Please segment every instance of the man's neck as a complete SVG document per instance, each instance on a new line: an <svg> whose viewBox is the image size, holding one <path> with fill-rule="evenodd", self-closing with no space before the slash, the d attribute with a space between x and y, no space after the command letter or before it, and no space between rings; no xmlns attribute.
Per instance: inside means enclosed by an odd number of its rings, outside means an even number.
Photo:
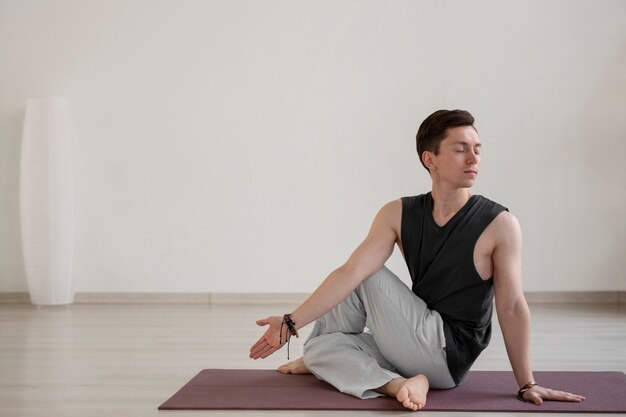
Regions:
<svg viewBox="0 0 626 417"><path fill-rule="evenodd" d="M437 223L445 223L465 205L469 199L471 195L468 189L464 188L448 190L443 190L434 186L431 193L433 201L433 216Z"/></svg>

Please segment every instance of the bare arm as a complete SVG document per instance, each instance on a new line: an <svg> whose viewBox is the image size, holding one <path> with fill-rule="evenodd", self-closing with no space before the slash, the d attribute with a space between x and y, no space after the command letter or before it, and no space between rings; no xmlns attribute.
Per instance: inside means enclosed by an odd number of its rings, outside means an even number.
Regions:
<svg viewBox="0 0 626 417"><path fill-rule="evenodd" d="M392 254L397 236L394 227L394 222L399 222L401 215L401 200L395 200L385 205L377 214L366 238L356 249L344 264L330 273L318 288L312 293L310 297L290 314L298 329L305 326L323 315L341 302L364 280L382 268L385 262ZM281 338L283 343L287 337L284 329L282 339L280 335L280 324L283 318L279 316L273 316L256 322L257 324L270 326L265 333L250 349L250 357L254 359L265 358L281 347Z"/></svg>
<svg viewBox="0 0 626 417"><path fill-rule="evenodd" d="M331 273L307 300L291 314L298 328L306 325L317 319L343 301L361 282L381 269L393 252L396 236L392 224L401 214L398 210L398 202L391 202L384 206L377 214L373 222L367 237L355 250L346 263Z"/></svg>
<svg viewBox="0 0 626 417"><path fill-rule="evenodd" d="M522 265L521 261L522 247L522 238L520 226L516 218L508 212L504 212L495 220L496 244L492 257L494 268L494 286L498 318L503 335L507 352L515 377L520 388L533 380L533 376L530 357L530 327L531 323L529 309L523 293L522 282ZM584 397L568 393L535 386L523 394L525 399L539 405L545 400L574 401L582 401Z"/></svg>
<svg viewBox="0 0 626 417"><path fill-rule="evenodd" d="M521 262L522 240L520 228L516 218L507 212L503 212L496 220L496 246L492 255L494 270L494 288L496 296L496 308L500 325L503 333L507 353L518 384L520 388L533 379L530 360L530 313L522 290L522 267Z"/></svg>

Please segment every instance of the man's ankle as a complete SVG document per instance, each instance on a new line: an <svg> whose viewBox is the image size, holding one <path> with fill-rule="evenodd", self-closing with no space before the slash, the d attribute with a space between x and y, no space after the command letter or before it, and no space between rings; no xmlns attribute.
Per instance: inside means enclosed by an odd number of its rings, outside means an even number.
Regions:
<svg viewBox="0 0 626 417"><path fill-rule="evenodd" d="M374 390L377 392L384 394L388 396L395 397L400 388L402 384L406 379L402 377L399 377L392 379L388 382L382 386Z"/></svg>

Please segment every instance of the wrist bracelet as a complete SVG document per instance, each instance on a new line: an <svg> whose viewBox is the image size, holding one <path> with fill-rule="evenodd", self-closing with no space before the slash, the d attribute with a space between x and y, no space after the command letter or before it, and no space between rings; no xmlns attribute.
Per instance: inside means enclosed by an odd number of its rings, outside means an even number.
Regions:
<svg viewBox="0 0 626 417"><path fill-rule="evenodd" d="M517 398L522 401L525 401L523 397L523 394L527 391L531 389L533 387L538 385L538 383L533 379L523 386L517 393Z"/></svg>
<svg viewBox="0 0 626 417"><path fill-rule="evenodd" d="M295 326L296 325L293 321L291 317L291 314L285 314L283 317L283 322L287 327L292 336L300 337Z"/></svg>
<svg viewBox="0 0 626 417"><path fill-rule="evenodd" d="M296 337L300 337L295 327L296 323L292 321L291 314L285 314L282 321L281 325L280 334L280 342L282 345L282 330L284 325L288 326L287 327L287 334L285 335L285 339L287 343L287 358L289 361L289 354L290 338L289 334Z"/></svg>

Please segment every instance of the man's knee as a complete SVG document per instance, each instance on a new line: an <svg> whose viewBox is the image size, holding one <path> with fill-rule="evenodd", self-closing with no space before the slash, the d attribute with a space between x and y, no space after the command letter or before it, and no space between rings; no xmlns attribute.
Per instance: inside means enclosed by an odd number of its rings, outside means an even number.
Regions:
<svg viewBox="0 0 626 417"><path fill-rule="evenodd" d="M303 358L306 366L310 369L310 366L314 366L318 362L337 352L344 351L350 344L354 344L349 335L338 332L337 331L336 333L322 334L307 341L304 346L303 353Z"/></svg>
<svg viewBox="0 0 626 417"><path fill-rule="evenodd" d="M390 280L397 279L397 276L392 272L383 264L383 267L379 270L366 279L359 285L359 289L364 290L371 290L380 289L383 284L385 283L389 284Z"/></svg>
<svg viewBox="0 0 626 417"><path fill-rule="evenodd" d="M308 340L305 344L303 350L303 360L306 366L310 371L319 362L321 358L328 355L329 347L332 347L337 338L338 333L332 333L330 334L323 334Z"/></svg>
<svg viewBox="0 0 626 417"><path fill-rule="evenodd" d="M337 333L322 334L310 339L305 343L304 348L304 355L315 353L321 350L325 350L334 346L336 346L341 343L342 336L346 336L342 333L337 332Z"/></svg>

